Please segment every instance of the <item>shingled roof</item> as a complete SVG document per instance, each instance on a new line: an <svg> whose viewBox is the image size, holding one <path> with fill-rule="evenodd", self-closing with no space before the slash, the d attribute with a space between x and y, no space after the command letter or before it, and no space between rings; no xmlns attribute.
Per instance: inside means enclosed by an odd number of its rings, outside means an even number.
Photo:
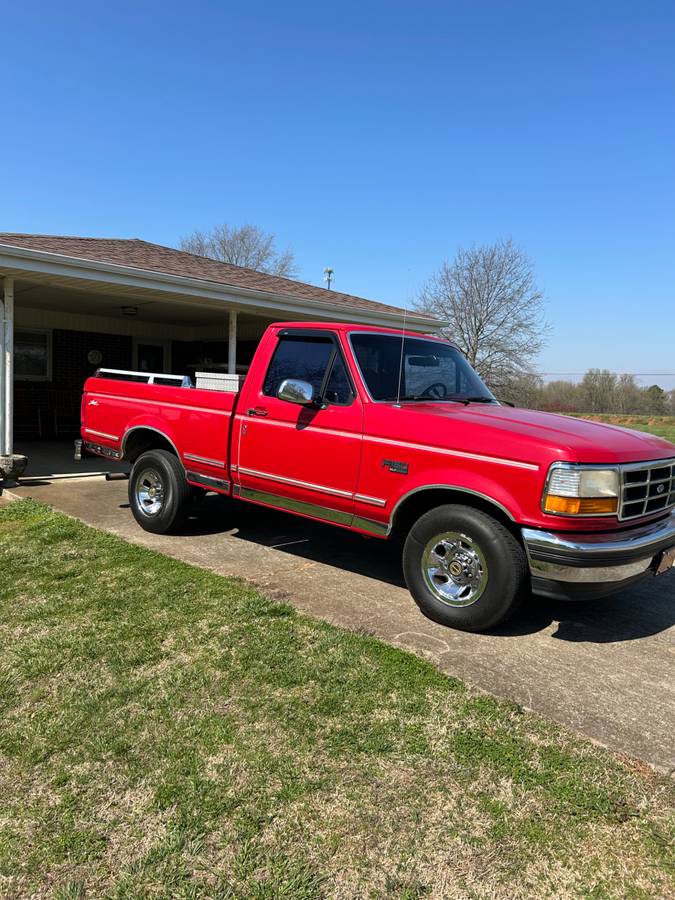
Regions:
<svg viewBox="0 0 675 900"><path fill-rule="evenodd" d="M94 238L10 233L0 233L0 244L61 255L69 257L110 263L132 268L197 279L232 287L238 287L338 306L353 307L403 315L402 308L281 277L198 256L179 250L137 239Z"/></svg>

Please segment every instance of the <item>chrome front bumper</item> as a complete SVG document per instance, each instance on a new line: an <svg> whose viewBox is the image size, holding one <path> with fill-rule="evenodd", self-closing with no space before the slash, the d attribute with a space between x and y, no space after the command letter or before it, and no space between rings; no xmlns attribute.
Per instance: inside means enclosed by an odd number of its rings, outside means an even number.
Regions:
<svg viewBox="0 0 675 900"><path fill-rule="evenodd" d="M653 572L663 552L675 548L675 511L670 516L657 522L609 534L548 532L531 528L522 528L522 536L529 563L534 592L559 597L601 595L628 585Z"/></svg>

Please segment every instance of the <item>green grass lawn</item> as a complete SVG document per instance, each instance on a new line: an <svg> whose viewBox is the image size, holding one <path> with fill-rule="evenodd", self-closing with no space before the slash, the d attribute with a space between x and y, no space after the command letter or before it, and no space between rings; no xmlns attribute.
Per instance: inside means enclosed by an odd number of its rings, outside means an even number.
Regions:
<svg viewBox="0 0 675 900"><path fill-rule="evenodd" d="M612 414L589 414L576 413L571 414L578 417L620 426L653 434L661 437L675 444L675 416L624 415Z"/></svg>
<svg viewBox="0 0 675 900"><path fill-rule="evenodd" d="M649 897L673 896L673 783L642 766L619 758L518 707L477 695L410 654L307 618L245 586L132 545L26 500L0 507L0 897L318 898Z"/></svg>

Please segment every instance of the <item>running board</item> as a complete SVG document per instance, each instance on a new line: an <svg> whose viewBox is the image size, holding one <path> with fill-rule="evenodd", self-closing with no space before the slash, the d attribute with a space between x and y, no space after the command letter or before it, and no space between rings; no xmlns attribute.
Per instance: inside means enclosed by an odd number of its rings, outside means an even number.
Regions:
<svg viewBox="0 0 675 900"><path fill-rule="evenodd" d="M228 493L230 486L230 482L226 480L218 479L214 477L204 475L191 471L186 471L186 480L190 483L209 490Z"/></svg>

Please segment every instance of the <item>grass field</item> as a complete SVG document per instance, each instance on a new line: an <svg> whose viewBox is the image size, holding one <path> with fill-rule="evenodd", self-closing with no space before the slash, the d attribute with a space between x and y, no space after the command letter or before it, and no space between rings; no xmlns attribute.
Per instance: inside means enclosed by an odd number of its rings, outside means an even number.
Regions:
<svg viewBox="0 0 675 900"><path fill-rule="evenodd" d="M347 633L308 618L237 583L129 544L28 501L0 506L0 896L5 897L102 898L396 898L673 897L673 783L641 765L622 760L513 705L477 695L418 658L361 635Z"/></svg>
<svg viewBox="0 0 675 900"><path fill-rule="evenodd" d="M571 414L578 417L620 426L657 435L675 444L675 416L622 415L608 414L589 414L575 413Z"/></svg>

